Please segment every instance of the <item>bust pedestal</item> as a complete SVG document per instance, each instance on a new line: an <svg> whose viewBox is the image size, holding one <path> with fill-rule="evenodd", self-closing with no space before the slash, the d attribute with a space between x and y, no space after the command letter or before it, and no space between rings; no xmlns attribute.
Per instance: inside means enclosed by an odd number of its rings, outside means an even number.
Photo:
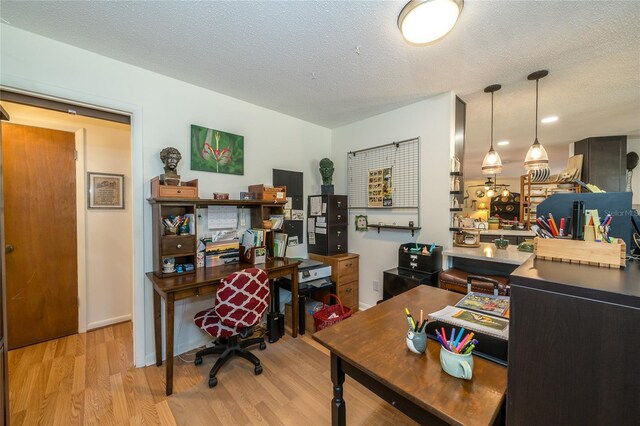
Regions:
<svg viewBox="0 0 640 426"><path fill-rule="evenodd" d="M332 184L328 184L330 185L321 185L321 195L333 195L334 193L334 185Z"/></svg>

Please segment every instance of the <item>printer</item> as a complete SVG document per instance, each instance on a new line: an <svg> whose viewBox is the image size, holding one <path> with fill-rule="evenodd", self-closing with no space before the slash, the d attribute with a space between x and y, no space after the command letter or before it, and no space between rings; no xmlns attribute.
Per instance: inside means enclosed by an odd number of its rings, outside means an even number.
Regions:
<svg viewBox="0 0 640 426"><path fill-rule="evenodd" d="M309 259L305 259L298 265L298 298L300 306L299 315L299 334L305 334L305 303L307 296L316 290L323 288L329 288L331 293L335 293L335 285L331 280L331 266L315 260ZM291 290L291 279L284 277L279 279L278 286L286 290ZM283 312L285 301L285 297L278 297L280 312Z"/></svg>

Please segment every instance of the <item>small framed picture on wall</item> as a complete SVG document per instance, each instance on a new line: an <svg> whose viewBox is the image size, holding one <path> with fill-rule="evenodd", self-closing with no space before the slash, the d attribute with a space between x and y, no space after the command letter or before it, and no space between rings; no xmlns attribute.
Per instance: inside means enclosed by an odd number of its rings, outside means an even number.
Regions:
<svg viewBox="0 0 640 426"><path fill-rule="evenodd" d="M88 209L124 209L124 191L123 187L124 175L120 174L115 174L88 172Z"/></svg>

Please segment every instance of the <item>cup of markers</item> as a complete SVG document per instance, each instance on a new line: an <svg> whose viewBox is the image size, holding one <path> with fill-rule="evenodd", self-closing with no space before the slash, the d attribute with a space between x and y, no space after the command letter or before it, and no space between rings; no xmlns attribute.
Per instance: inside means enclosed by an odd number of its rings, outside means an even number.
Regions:
<svg viewBox="0 0 640 426"><path fill-rule="evenodd" d="M409 329L405 339L407 347L411 352L418 354L424 353L426 351L427 343L427 337L425 331L427 320L422 318L423 314L422 310L420 321L415 321L407 308L404 309L407 316L407 320Z"/></svg>
<svg viewBox="0 0 640 426"><path fill-rule="evenodd" d="M474 365L472 353L478 341L473 339L474 333L472 332L465 334L465 330L463 326L457 333L455 326L451 330L448 337L445 330L442 326L441 329L435 331L437 338L441 345L440 356L440 361L442 369L451 376L468 380L472 380L473 367Z"/></svg>

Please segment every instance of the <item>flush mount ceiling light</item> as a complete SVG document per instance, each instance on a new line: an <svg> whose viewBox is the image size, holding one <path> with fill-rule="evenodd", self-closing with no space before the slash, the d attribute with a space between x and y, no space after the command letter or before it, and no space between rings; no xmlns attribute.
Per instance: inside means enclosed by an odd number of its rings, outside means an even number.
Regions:
<svg viewBox="0 0 640 426"><path fill-rule="evenodd" d="M510 142L508 140L505 140L497 142L497 145L501 146L505 146L509 144Z"/></svg>
<svg viewBox="0 0 640 426"><path fill-rule="evenodd" d="M557 116L551 116L541 119L541 123L546 124L552 123L558 121L559 117Z"/></svg>
<svg viewBox="0 0 640 426"><path fill-rule="evenodd" d="M535 129L535 139L528 151L525 158L524 165L525 169L530 170L536 170L548 168L549 159L545 148L539 143L537 135L538 131L538 89L539 79L543 78L548 75L548 70L543 70L532 73L528 76L528 80L536 80L536 106Z"/></svg>
<svg viewBox="0 0 640 426"><path fill-rule="evenodd" d="M398 26L406 40L411 43L420 44L425 44L436 40L447 34L454 26L463 7L463 0L411 0L402 10L398 18Z"/></svg>
<svg viewBox="0 0 640 426"><path fill-rule="evenodd" d="M494 115L493 106L493 102L494 92L501 89L501 85L496 84L486 87L484 90L485 93L491 93L491 140L490 149L484 158L482 165L482 173L494 175L502 172L502 163L500 157L493 147L493 119Z"/></svg>

